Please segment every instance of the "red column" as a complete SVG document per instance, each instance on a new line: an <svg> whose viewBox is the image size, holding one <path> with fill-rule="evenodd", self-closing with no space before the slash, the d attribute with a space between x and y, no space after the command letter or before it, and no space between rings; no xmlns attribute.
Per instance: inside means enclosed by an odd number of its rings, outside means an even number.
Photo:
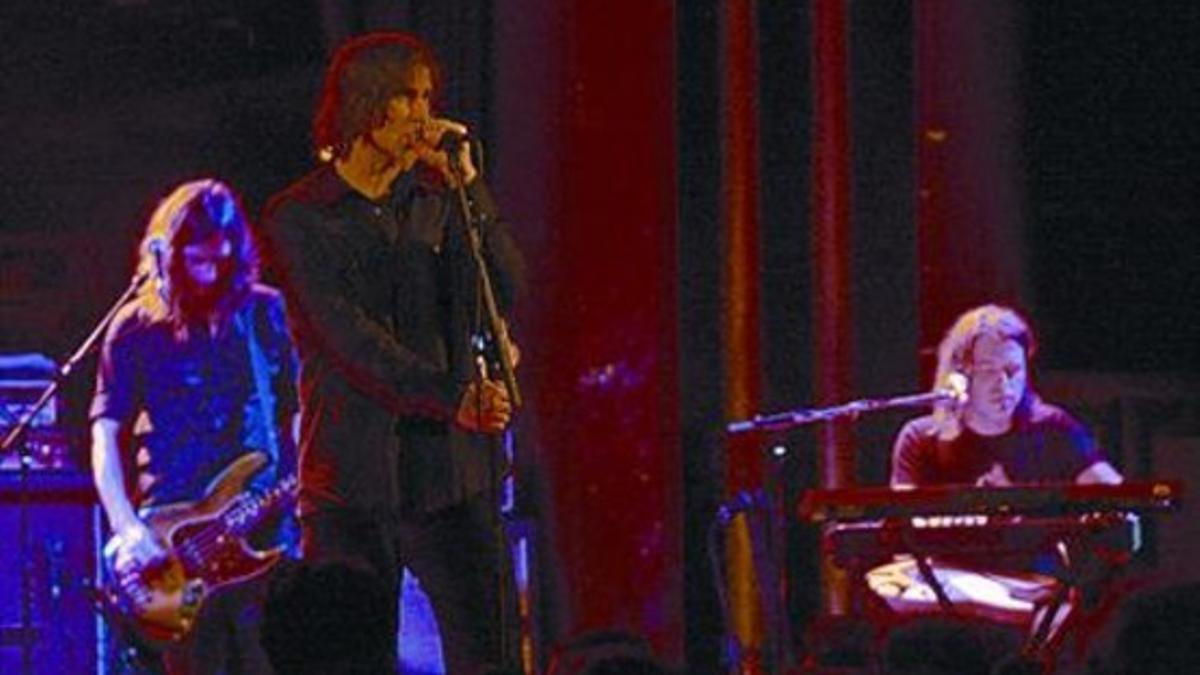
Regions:
<svg viewBox="0 0 1200 675"><path fill-rule="evenodd" d="M725 411L727 419L745 419L760 411L762 384L760 285L760 250L758 176L757 68L754 0L731 0L725 3L721 26L721 126L722 192L721 197L725 258L723 262L723 342L725 373ZM727 487L730 491L756 486L760 479L759 438L752 434L729 437L727 448L728 463Z"/></svg>
<svg viewBox="0 0 1200 675"><path fill-rule="evenodd" d="M850 268L851 242L850 219L850 154L846 14L844 0L819 0L813 4L813 97L813 200L812 245L814 273L813 319L815 324L814 365L816 398L823 404L841 402L850 392L853 345ZM840 487L853 479L854 459L852 450L847 444L826 442L823 449L823 482L826 487Z"/></svg>
<svg viewBox="0 0 1200 675"><path fill-rule="evenodd" d="M847 400L851 391L853 341L850 270L851 236L849 103L848 99L849 69L847 54L847 13L845 0L817 0L812 4L813 123L812 212L813 296L815 396L820 404L827 405ZM826 426L821 435L822 483L827 489L850 485L854 481L855 463L853 441L848 429L839 424ZM826 566L825 605L828 611L838 614L845 610L845 583L831 566Z"/></svg>
<svg viewBox="0 0 1200 675"><path fill-rule="evenodd" d="M720 22L721 112L721 212L723 224L722 307L722 336L725 392L724 409L726 419L746 419L760 410L762 388L759 199L758 195L757 48L754 0L731 0L724 4ZM739 672L756 672L763 635L757 580L754 571L749 530L743 515L735 518L727 532L726 563L732 630L744 652ZM760 437L756 433L727 437L725 447L727 492L756 487L761 481Z"/></svg>

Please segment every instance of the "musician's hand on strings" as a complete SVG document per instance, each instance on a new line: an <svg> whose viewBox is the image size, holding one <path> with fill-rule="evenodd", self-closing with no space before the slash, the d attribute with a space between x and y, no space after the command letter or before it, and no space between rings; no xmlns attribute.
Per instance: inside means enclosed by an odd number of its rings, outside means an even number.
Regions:
<svg viewBox="0 0 1200 675"><path fill-rule="evenodd" d="M170 556L165 545L155 533L140 520L132 524L126 526L116 533L118 546L114 563L115 570L121 574L141 570L149 570L165 563Z"/></svg>
<svg viewBox="0 0 1200 675"><path fill-rule="evenodd" d="M1002 466L998 463L994 463L990 469L976 479L975 485L981 487L1001 487L1010 486L1013 484Z"/></svg>
<svg viewBox="0 0 1200 675"><path fill-rule="evenodd" d="M457 424L471 431L486 433L498 433L508 425L511 419L512 409L507 392L503 384L494 380L485 379L469 385L461 401L455 420Z"/></svg>

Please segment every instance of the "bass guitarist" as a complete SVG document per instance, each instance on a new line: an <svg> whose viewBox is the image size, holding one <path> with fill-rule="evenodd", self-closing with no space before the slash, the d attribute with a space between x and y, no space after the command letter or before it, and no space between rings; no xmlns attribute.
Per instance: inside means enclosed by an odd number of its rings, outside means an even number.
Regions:
<svg viewBox="0 0 1200 675"><path fill-rule="evenodd" d="M167 534L154 528L151 513L202 500L215 479L241 475L247 494L264 494L295 471L296 360L287 334L283 300L277 291L257 283L257 261L244 211L235 193L220 181L205 179L182 184L156 206L139 248L139 272L148 276L138 296L118 313L103 343L91 413L93 478L114 535L107 548L116 582L135 601L144 596L156 575L179 564ZM253 580L195 593L187 589L182 602L196 611L176 638L151 647L139 630L122 631L122 666L125 671L184 673L270 673L269 665L258 641L258 623L266 575L256 574ZM296 527L287 516L251 537L253 548L294 547ZM225 471L251 452L262 453L269 463L246 480L246 470Z"/></svg>

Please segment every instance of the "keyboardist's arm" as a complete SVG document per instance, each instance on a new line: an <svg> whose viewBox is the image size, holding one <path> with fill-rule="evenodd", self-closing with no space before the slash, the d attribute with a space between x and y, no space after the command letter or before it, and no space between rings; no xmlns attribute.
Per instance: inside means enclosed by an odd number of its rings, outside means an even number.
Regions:
<svg viewBox="0 0 1200 675"><path fill-rule="evenodd" d="M1080 484L1110 484L1114 485L1123 483L1123 477L1108 461L1097 461L1076 475L1075 483ZM1125 513L1124 518L1129 523L1130 533L1130 550L1137 553L1142 547L1142 529L1139 516L1134 513Z"/></svg>
<svg viewBox="0 0 1200 675"><path fill-rule="evenodd" d="M1099 461L1092 464L1077 475L1074 483L1081 484L1119 484L1123 482L1123 478L1109 462L1105 461Z"/></svg>

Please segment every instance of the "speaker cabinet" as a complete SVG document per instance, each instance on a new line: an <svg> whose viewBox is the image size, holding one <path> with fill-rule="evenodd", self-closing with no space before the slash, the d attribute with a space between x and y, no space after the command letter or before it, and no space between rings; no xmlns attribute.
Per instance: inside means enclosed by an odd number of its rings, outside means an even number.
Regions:
<svg viewBox="0 0 1200 675"><path fill-rule="evenodd" d="M95 673L101 625L93 609L92 596L96 566L96 529L100 521L90 477L79 472L31 471L24 483L17 472L0 472L0 673L50 675ZM29 627L23 626L23 593L28 587ZM30 640L31 660L26 664L21 640ZM28 536L21 537L22 502L26 503L25 514Z"/></svg>

